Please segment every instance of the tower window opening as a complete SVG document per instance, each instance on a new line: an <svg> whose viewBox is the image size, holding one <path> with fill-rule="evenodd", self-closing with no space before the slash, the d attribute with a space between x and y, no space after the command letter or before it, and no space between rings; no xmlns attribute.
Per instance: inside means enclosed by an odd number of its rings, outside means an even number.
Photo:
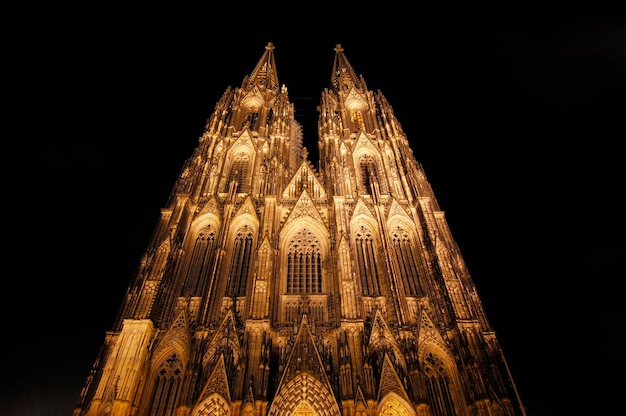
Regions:
<svg viewBox="0 0 626 416"><path fill-rule="evenodd" d="M235 187L234 192L239 193L248 192L248 177L250 160L248 154L242 154L235 157L233 161L227 182L227 187L230 187L233 182Z"/></svg>
<svg viewBox="0 0 626 416"><path fill-rule="evenodd" d="M377 166L375 160L371 156L367 155L361 158L359 166L361 173L361 178L363 185L363 191L368 194L374 194L372 187L377 180L378 182Z"/></svg>
<svg viewBox="0 0 626 416"><path fill-rule="evenodd" d="M417 255L416 254L410 237L408 232L400 227L398 227L392 235L392 245L399 268L401 278L405 285L406 294L410 296L418 296L422 295L422 291L420 287L419 278L418 266L416 262Z"/></svg>
<svg viewBox="0 0 626 416"><path fill-rule="evenodd" d="M208 284L213 268L217 246L215 229L212 225L208 225L200 231L195 241L187 271L182 296L204 296L208 290Z"/></svg>
<svg viewBox="0 0 626 416"><path fill-rule="evenodd" d="M228 296L244 296L246 291L247 278L251 261L253 241L253 235L251 231L247 230L247 225L238 231L233 244L229 273L228 287L226 292Z"/></svg>
<svg viewBox="0 0 626 416"><path fill-rule="evenodd" d="M366 296L376 296L380 295L379 268L376 257L376 248L370 231L362 225L359 230L355 234L355 244L357 261L361 282L361 286L362 294Z"/></svg>

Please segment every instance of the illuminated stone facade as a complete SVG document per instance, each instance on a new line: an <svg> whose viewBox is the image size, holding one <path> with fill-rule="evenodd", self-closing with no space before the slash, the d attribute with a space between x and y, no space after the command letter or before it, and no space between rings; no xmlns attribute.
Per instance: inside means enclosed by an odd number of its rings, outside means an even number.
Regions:
<svg viewBox="0 0 626 416"><path fill-rule="evenodd" d="M440 416L447 415L521 416L525 414L501 350L463 260L421 165L415 160L404 132L382 93L370 91L350 65L341 46L337 45L330 87L323 90L319 107L319 172L311 163L302 140L302 126L294 120L294 107L277 77L273 46L270 42L252 73L245 77L240 88L227 88L207 122L194 154L186 161L123 302L118 317L87 380L74 416L114 416L303 415L311 416L354 415Z"/></svg>

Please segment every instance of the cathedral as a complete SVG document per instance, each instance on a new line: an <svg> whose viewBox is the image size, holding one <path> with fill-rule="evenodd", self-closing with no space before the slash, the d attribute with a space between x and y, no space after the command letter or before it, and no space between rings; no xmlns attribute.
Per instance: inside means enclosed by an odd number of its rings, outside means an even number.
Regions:
<svg viewBox="0 0 626 416"><path fill-rule="evenodd" d="M476 288L420 163L414 158L408 139L383 93L368 88L363 77L355 72L340 45L336 45L329 86L322 91L318 108L318 166L313 165L304 146L302 126L295 119L287 88L278 81L273 43L267 44L258 63L238 88L227 87L208 119L194 151L184 164L127 289L119 311L82 388L73 416L453 416L525 416L526 412Z"/></svg>

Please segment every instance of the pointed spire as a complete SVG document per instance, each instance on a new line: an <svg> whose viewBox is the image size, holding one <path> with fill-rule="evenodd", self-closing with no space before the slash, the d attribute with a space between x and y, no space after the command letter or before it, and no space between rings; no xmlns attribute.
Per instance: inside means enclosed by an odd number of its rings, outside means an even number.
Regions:
<svg viewBox="0 0 626 416"><path fill-rule="evenodd" d="M362 81L356 74L347 59L343 51L345 50L338 43L334 49L336 53L333 68L333 72L331 78L331 83L335 89L342 90L348 90L354 87L359 89L363 89Z"/></svg>
<svg viewBox="0 0 626 416"><path fill-rule="evenodd" d="M265 48L265 51L249 78L251 83L262 86L275 92L279 92L279 86L273 51L275 48L272 42L268 42Z"/></svg>

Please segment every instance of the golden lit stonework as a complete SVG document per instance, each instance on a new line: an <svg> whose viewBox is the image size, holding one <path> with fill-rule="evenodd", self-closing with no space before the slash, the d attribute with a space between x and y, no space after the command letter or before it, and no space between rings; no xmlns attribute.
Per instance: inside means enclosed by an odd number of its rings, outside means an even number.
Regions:
<svg viewBox="0 0 626 416"><path fill-rule="evenodd" d="M319 108L319 165L311 164L286 86L278 84L273 45L269 43L252 73L236 88L227 88L208 119L196 149L184 165L126 293L117 318L89 375L73 416L473 416L526 416L504 357L446 221L420 163L414 158L409 142L384 95L368 89L363 78L354 72L341 45L337 45L330 86L321 93Z"/></svg>

